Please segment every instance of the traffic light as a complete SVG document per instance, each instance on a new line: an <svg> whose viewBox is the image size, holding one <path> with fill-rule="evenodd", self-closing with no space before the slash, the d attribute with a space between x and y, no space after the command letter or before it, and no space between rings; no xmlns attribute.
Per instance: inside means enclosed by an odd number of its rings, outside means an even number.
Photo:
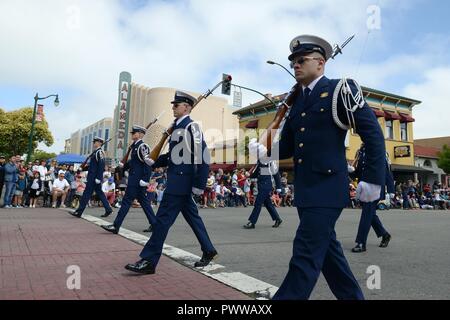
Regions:
<svg viewBox="0 0 450 320"><path fill-rule="evenodd" d="M229 95L230 95L231 91L231 82L232 78L231 75L225 74L223 74L222 87L222 94Z"/></svg>

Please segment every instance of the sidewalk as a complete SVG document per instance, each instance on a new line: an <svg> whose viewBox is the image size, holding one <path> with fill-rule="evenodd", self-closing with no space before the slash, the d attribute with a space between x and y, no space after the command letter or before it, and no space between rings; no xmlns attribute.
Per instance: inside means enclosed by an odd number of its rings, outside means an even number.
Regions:
<svg viewBox="0 0 450 320"><path fill-rule="evenodd" d="M37 208L35 209L0 209L0 300L19 299L36 299L40 300L57 299L77 299L88 300L121 299L188 300L232 300L250 299L247 295L205 276L162 255L155 275L138 275L123 269L126 264L138 260L142 246L120 236L108 233L97 226L84 220L73 217L67 212L59 209ZM81 290L71 290L67 288L68 279L74 273L66 273L68 266L79 266L81 273Z"/></svg>

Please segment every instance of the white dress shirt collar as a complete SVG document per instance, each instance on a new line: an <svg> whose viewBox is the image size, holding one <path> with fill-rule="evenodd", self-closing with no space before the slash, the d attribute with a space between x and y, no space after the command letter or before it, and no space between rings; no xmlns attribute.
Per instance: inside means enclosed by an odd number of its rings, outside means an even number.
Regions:
<svg viewBox="0 0 450 320"><path fill-rule="evenodd" d="M189 116L190 115L185 115L180 118L176 120L176 125L178 126L185 118Z"/></svg>
<svg viewBox="0 0 450 320"><path fill-rule="evenodd" d="M324 77L324 75L322 75L320 76L310 83L307 87L312 91L310 91L311 93L318 82L319 82L322 77ZM302 85L302 90L304 91L306 87Z"/></svg>

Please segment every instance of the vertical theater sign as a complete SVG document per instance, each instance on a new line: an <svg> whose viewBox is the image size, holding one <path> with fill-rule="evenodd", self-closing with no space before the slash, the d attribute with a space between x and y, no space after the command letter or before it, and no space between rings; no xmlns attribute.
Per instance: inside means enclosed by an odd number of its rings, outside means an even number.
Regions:
<svg viewBox="0 0 450 320"><path fill-rule="evenodd" d="M131 74L127 72L121 72L119 80L119 95L117 112L116 117L117 121L116 126L117 130L116 131L117 136L116 141L115 155L115 159L121 160L125 154L127 143L128 121L129 110L130 106L131 86Z"/></svg>

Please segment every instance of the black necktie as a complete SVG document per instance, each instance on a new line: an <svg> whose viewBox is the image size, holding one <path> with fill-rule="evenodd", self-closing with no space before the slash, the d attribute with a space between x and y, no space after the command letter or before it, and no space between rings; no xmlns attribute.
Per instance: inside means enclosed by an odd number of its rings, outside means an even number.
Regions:
<svg viewBox="0 0 450 320"><path fill-rule="evenodd" d="M307 101L308 101L309 95L311 91L312 90L308 87L306 87L303 92L303 105L306 105Z"/></svg>

